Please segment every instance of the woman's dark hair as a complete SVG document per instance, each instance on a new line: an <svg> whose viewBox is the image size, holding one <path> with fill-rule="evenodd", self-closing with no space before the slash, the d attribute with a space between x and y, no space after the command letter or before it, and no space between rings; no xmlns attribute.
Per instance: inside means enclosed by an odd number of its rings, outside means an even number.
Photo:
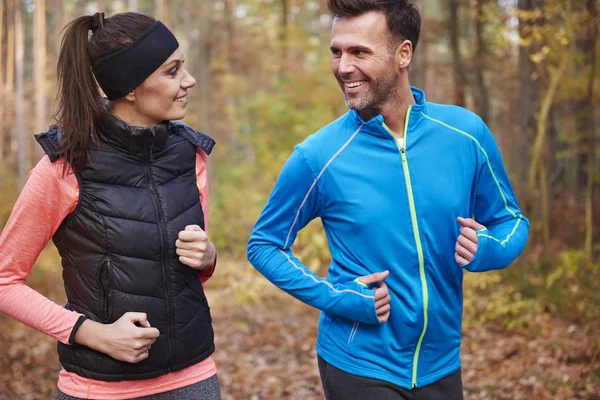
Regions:
<svg viewBox="0 0 600 400"><path fill-rule="evenodd" d="M59 154L65 161L63 172L67 172L69 166L74 170L83 168L87 164L90 142L98 140L97 123L104 111L104 101L92 71L92 66L99 60L124 48L141 36L153 25L156 19L140 13L126 12L104 19L103 13L92 16L82 16L75 19L66 26L62 41L57 65L58 87L54 117L63 134L60 140ZM92 35L88 37L91 29Z"/></svg>
<svg viewBox="0 0 600 400"><path fill-rule="evenodd" d="M412 0L328 0L328 8L331 14L336 17L355 17L369 11L381 11L385 13L387 21L387 26L392 38L392 43L395 45L401 41L406 39L412 42L413 52L416 47L419 39L421 27L421 17L418 9Z"/></svg>

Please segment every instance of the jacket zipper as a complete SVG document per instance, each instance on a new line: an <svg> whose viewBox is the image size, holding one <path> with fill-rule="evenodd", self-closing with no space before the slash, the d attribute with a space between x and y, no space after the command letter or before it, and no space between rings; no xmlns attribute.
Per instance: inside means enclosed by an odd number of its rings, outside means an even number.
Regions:
<svg viewBox="0 0 600 400"><path fill-rule="evenodd" d="M421 284L422 284L424 321L423 328L417 344L413 360L412 383L412 388L417 387L417 379L418 359L423 340L427 329L428 321L428 291L424 263L424 258L417 219L414 199L410 177L408 161L406 155L407 137L410 114L412 105L407 109L404 131L404 144L400 147L394 135L384 123L384 126L393 138L399 150L401 156L407 190L412 223L415 240L417 246Z"/></svg>
<svg viewBox="0 0 600 400"><path fill-rule="evenodd" d="M166 307L167 311L168 329L169 341L171 348L171 355L169 363L169 369L175 359L175 341L173 329L174 323L173 319L171 289L170 280L168 276L167 251L167 247L168 237L166 233L166 227L164 221L164 216L158 200L158 196L155 181L148 165L144 165L143 168L147 179L150 184L149 189L152 201L157 214L159 231L161 244L161 267L163 275L163 280L166 286L166 292L167 302ZM152 141L150 144L150 165L154 160L153 149L154 145Z"/></svg>

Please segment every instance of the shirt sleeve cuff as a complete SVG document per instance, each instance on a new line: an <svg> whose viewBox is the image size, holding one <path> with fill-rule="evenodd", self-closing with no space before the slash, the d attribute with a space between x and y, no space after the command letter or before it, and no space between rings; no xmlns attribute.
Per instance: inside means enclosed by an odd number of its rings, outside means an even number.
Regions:
<svg viewBox="0 0 600 400"><path fill-rule="evenodd" d="M216 268L218 256L218 254L215 254L215 261L212 267L207 268L198 272L198 275L203 283L209 279L213 275Z"/></svg>

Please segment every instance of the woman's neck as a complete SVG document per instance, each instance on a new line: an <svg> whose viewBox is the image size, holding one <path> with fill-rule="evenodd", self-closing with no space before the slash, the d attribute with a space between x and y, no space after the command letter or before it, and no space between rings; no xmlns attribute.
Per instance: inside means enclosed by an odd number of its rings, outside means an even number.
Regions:
<svg viewBox="0 0 600 400"><path fill-rule="evenodd" d="M148 127L151 126L156 125L161 121L156 121L150 120L136 109L134 104L125 100L119 99L114 101L110 101L108 105L109 111L114 115L123 121L132 126Z"/></svg>

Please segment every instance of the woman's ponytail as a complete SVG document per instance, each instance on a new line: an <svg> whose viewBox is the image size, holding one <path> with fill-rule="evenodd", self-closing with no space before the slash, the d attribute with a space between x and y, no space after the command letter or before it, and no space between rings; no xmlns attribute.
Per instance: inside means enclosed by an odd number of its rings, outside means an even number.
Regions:
<svg viewBox="0 0 600 400"><path fill-rule="evenodd" d="M90 31L94 25L95 17L91 16L83 16L77 18L67 25L61 44L57 67L58 87L55 117L62 132L59 154L66 160L65 169L69 166L75 170L85 166L91 141L97 139L96 122L102 111L102 97L92 71L92 67L88 51L88 38Z"/></svg>

